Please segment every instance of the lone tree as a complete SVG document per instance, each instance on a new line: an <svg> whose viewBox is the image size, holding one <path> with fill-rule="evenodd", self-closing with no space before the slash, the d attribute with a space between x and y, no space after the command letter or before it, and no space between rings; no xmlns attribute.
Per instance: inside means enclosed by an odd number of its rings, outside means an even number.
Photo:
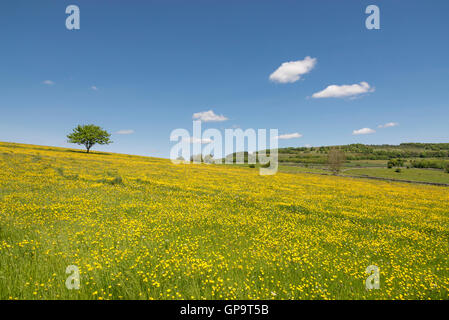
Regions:
<svg viewBox="0 0 449 320"><path fill-rule="evenodd" d="M346 158L344 152L334 147L335 148L330 149L328 153L328 165L330 170L335 174L337 174L341 169L343 163L345 162Z"/></svg>
<svg viewBox="0 0 449 320"><path fill-rule="evenodd" d="M108 138L112 135L100 127L92 124L87 125L79 125L73 129L73 132L67 135L68 141L70 143L74 143L85 146L88 154L92 146L96 144L102 145L112 143L112 141Z"/></svg>

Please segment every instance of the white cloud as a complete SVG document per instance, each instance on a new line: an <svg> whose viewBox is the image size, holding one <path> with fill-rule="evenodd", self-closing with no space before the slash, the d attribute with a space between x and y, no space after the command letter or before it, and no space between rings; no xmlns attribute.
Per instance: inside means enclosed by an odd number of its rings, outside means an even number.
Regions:
<svg viewBox="0 0 449 320"><path fill-rule="evenodd" d="M209 139L204 139L193 137L189 137L191 138L186 138L182 140L185 141L186 141L193 144L193 143L208 144L213 142L213 140Z"/></svg>
<svg viewBox="0 0 449 320"><path fill-rule="evenodd" d="M124 130L120 130L115 133L123 135L133 134L135 131L131 129L122 129Z"/></svg>
<svg viewBox="0 0 449 320"><path fill-rule="evenodd" d="M49 80L46 80L42 82L43 84L50 85L54 85L55 83L53 81Z"/></svg>
<svg viewBox="0 0 449 320"><path fill-rule="evenodd" d="M307 148L311 148L313 146L309 144L305 144L306 149Z"/></svg>
<svg viewBox="0 0 449 320"><path fill-rule="evenodd" d="M292 83L298 81L301 77L301 75L309 73L314 67L316 63L317 59L307 56L302 60L286 62L282 63L280 67L273 72L269 77L270 81L281 83Z"/></svg>
<svg viewBox="0 0 449 320"><path fill-rule="evenodd" d="M284 140L296 138L300 138L304 135L297 133L292 133L290 134L285 134L277 136L277 137L275 138Z"/></svg>
<svg viewBox="0 0 449 320"><path fill-rule="evenodd" d="M204 122L220 122L228 120L229 119L224 116L215 114L212 110L208 110L210 111L206 111L195 113L194 113L192 118L196 120L200 120Z"/></svg>
<svg viewBox="0 0 449 320"><path fill-rule="evenodd" d="M340 98L357 96L358 95L369 92L373 92L375 90L366 82L360 82L359 84L345 85L330 85L323 90L312 95L313 98Z"/></svg>
<svg viewBox="0 0 449 320"><path fill-rule="evenodd" d="M98 91L98 88L95 86L91 86L91 89L95 91Z"/></svg>
<svg viewBox="0 0 449 320"><path fill-rule="evenodd" d="M399 123L394 122L391 122L387 123L383 125L379 125L378 128L385 128L394 127L399 125Z"/></svg>
<svg viewBox="0 0 449 320"><path fill-rule="evenodd" d="M376 131L372 129L368 128L361 128L363 129L355 130L353 131L353 135L362 135L375 133Z"/></svg>

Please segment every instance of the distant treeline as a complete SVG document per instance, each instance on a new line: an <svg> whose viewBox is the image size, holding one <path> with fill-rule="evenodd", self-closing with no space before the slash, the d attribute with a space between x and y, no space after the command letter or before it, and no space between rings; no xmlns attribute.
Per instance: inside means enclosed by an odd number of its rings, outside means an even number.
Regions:
<svg viewBox="0 0 449 320"><path fill-rule="evenodd" d="M408 168L425 168L442 169L449 173L449 161L439 160L426 159L420 160L412 160L408 161L404 159L398 158L397 159L393 159L389 160L387 164L388 168L398 167L402 167L406 166Z"/></svg>
<svg viewBox="0 0 449 320"><path fill-rule="evenodd" d="M403 143L399 145L374 145L354 144L338 146L304 147L296 147L282 148L278 149L278 161L281 163L322 164L326 164L329 150L335 148L339 149L345 153L346 161L361 160L390 160L401 159L403 165L419 168L436 168L443 169L447 166L443 160L449 159L449 143ZM242 157L243 155L244 163L248 163L248 158L249 154L246 151L237 153ZM237 152L227 155L227 159L236 162ZM414 160L413 163L409 160L419 158L427 161L422 161ZM442 160L432 160L429 158L437 158ZM271 150L266 150L268 156ZM256 151L255 156L258 161Z"/></svg>
<svg viewBox="0 0 449 320"><path fill-rule="evenodd" d="M428 160L411 160L410 162L410 166L416 168L430 168L441 169L445 169L449 168L449 161Z"/></svg>
<svg viewBox="0 0 449 320"><path fill-rule="evenodd" d="M445 158L449 157L449 143L440 143L436 144L428 143L403 143L399 145L375 145L353 144L335 147L345 152L347 160L388 160L398 158ZM327 154L332 147L328 146L314 147L285 148L279 149L280 161L287 162L323 163Z"/></svg>

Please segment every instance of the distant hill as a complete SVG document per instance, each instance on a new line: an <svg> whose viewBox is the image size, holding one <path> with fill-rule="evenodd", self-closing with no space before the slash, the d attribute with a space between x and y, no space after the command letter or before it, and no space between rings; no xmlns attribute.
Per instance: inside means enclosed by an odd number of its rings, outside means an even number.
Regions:
<svg viewBox="0 0 449 320"><path fill-rule="evenodd" d="M445 158L449 157L449 143L402 143L399 145L376 145L354 144L338 146L333 146L344 152L347 160L388 160L398 158L406 159L407 158ZM316 147L284 148L278 149L279 158L279 162L322 163L326 162L328 151L333 147L327 146Z"/></svg>
<svg viewBox="0 0 449 320"><path fill-rule="evenodd" d="M398 145L375 145L355 144L336 146L306 147L296 147L282 148L278 149L278 162L285 163L324 164L327 160L328 151L332 148L338 148L344 152L348 161L359 160L387 160L399 158L403 159L422 158L438 158L443 159L449 157L449 143L402 143ZM233 157L235 160L237 152L227 156L227 158ZM247 162L248 152L243 152L246 163Z"/></svg>

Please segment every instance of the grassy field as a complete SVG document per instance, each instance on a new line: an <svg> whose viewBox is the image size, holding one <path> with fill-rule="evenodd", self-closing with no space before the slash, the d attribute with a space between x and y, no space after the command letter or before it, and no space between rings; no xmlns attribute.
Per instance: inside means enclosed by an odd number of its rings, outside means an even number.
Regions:
<svg viewBox="0 0 449 320"><path fill-rule="evenodd" d="M353 169L345 170L342 174L352 175L356 175L386 178L390 179L405 180L423 182L440 183L449 184L449 174L441 170L425 169L409 168L411 169L401 168L400 172L396 172L392 167L391 169L385 168L361 168L359 169Z"/></svg>
<svg viewBox="0 0 449 320"><path fill-rule="evenodd" d="M288 173L321 173L330 174L331 172L323 167L314 167L308 166L310 167L301 166L281 165L279 165L279 169L278 167L279 172Z"/></svg>
<svg viewBox="0 0 449 320"><path fill-rule="evenodd" d="M400 172L395 171L398 168L389 168L373 163L368 167L358 167L352 163L343 165L340 175L352 176L385 178L387 179L412 181L434 183L449 184L449 174L443 170L435 169L403 168L405 167L400 168ZM332 172L326 166L312 165L307 166L299 165L289 165L281 164L279 167L279 172L290 173L309 173L332 174Z"/></svg>
<svg viewBox="0 0 449 320"><path fill-rule="evenodd" d="M449 188L297 173L279 173L273 176L260 176L255 169L233 166L172 164L169 160L96 152L89 154L67 149L0 143L0 299L314 299L449 299ZM68 290L65 285L68 265L76 265L81 271L80 290ZM365 289L366 267L376 265L380 270L380 290Z"/></svg>

